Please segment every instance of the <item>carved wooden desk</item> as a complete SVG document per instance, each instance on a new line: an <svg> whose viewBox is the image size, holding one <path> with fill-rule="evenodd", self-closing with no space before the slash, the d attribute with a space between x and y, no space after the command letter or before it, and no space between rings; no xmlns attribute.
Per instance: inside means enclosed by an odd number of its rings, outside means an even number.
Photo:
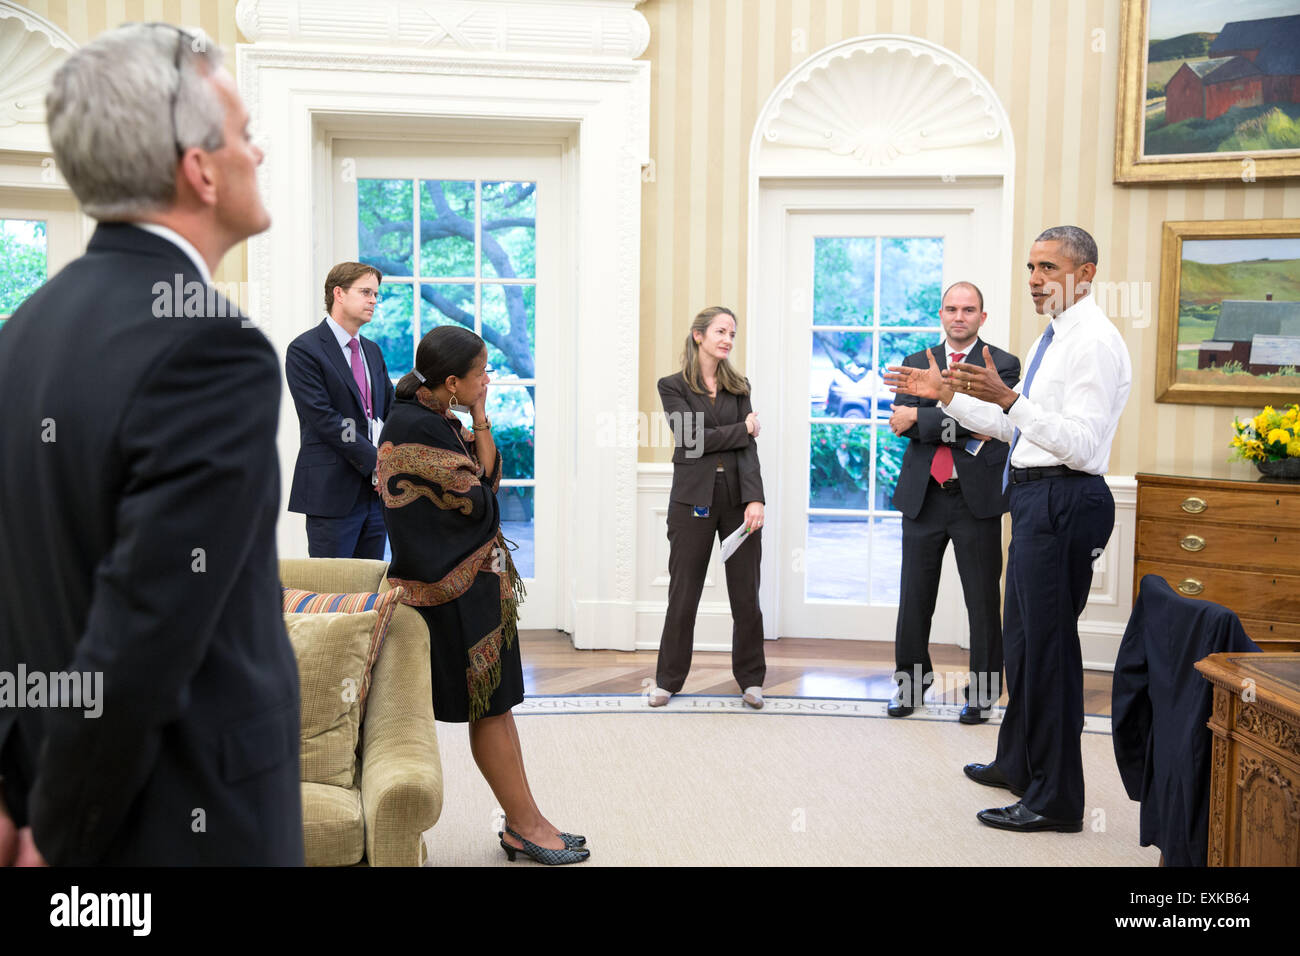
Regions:
<svg viewBox="0 0 1300 956"><path fill-rule="evenodd" d="M1208 725L1213 734L1209 832L1207 863L1211 866L1300 866L1300 654L1285 653L1215 653L1195 665L1214 686L1212 713Z"/></svg>

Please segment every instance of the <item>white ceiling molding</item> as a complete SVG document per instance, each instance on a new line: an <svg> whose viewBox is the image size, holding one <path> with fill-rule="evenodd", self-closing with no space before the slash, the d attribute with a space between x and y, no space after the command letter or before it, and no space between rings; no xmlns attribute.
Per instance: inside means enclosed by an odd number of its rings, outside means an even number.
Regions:
<svg viewBox="0 0 1300 956"><path fill-rule="evenodd" d="M1006 118L989 84L966 62L948 50L918 38L885 35L850 39L819 52L792 71L770 97L756 127L769 161L807 162L810 150L896 176L902 168L934 168L959 162L954 153L964 152L959 165L1001 166ZM844 163L835 163L841 173L851 171Z"/></svg>
<svg viewBox="0 0 1300 956"><path fill-rule="evenodd" d="M650 37L648 22L635 8L645 0L370 0L361 8L352 0L239 0L236 17L239 28L251 41L420 49L439 52L572 54L634 58L644 53Z"/></svg>
<svg viewBox="0 0 1300 956"><path fill-rule="evenodd" d="M49 21L7 0L0 0L0 149L50 151L45 126L45 98L52 76L59 66L77 47L66 34Z"/></svg>

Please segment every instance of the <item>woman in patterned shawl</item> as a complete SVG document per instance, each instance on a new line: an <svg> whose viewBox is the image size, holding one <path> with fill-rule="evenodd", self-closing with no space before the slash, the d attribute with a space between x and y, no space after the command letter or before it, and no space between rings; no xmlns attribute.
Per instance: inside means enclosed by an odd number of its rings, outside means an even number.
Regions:
<svg viewBox="0 0 1300 956"><path fill-rule="evenodd" d="M415 368L396 385L396 401L380 437L377 469L388 535L393 549L388 581L405 589L404 601L419 611L429 628L434 711L440 721L469 723L470 744L475 760L508 817L501 843L512 861L518 851L546 864L578 862L590 856L582 837L560 832L544 818L530 794L511 708L523 700L523 676L517 636L517 608L524 591L500 531L496 496L502 470L485 410L489 382L486 345L478 335L458 326L440 326L425 335L417 348ZM474 430L465 429L450 407L469 408Z"/></svg>

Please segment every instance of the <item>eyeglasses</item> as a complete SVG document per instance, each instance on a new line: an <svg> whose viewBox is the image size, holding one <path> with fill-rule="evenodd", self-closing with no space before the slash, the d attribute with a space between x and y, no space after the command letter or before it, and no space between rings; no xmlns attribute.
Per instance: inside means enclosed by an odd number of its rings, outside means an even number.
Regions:
<svg viewBox="0 0 1300 956"><path fill-rule="evenodd" d="M173 131L173 138L177 159L181 159L184 154L184 149L180 143L176 118L176 111L181 84L181 62L183 43L188 40L192 48L197 39L194 35L172 24L163 22L151 22L142 24L147 27L160 27L174 31L176 35L176 43L173 63L176 74L176 81L171 92L169 114Z"/></svg>

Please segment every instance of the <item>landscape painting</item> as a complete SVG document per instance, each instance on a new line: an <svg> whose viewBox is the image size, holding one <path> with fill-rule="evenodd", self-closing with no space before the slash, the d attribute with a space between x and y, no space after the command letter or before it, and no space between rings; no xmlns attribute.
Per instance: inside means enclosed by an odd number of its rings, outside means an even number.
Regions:
<svg viewBox="0 0 1300 956"><path fill-rule="evenodd" d="M1238 178L1247 181L1263 177L1294 174L1300 167L1300 6L1293 0L1126 0L1115 177L1119 181Z"/></svg>
<svg viewBox="0 0 1300 956"><path fill-rule="evenodd" d="M1165 222L1161 285L1161 316L1157 376L1157 400L1211 404L1262 404L1300 396L1300 220L1259 220L1235 222Z"/></svg>

